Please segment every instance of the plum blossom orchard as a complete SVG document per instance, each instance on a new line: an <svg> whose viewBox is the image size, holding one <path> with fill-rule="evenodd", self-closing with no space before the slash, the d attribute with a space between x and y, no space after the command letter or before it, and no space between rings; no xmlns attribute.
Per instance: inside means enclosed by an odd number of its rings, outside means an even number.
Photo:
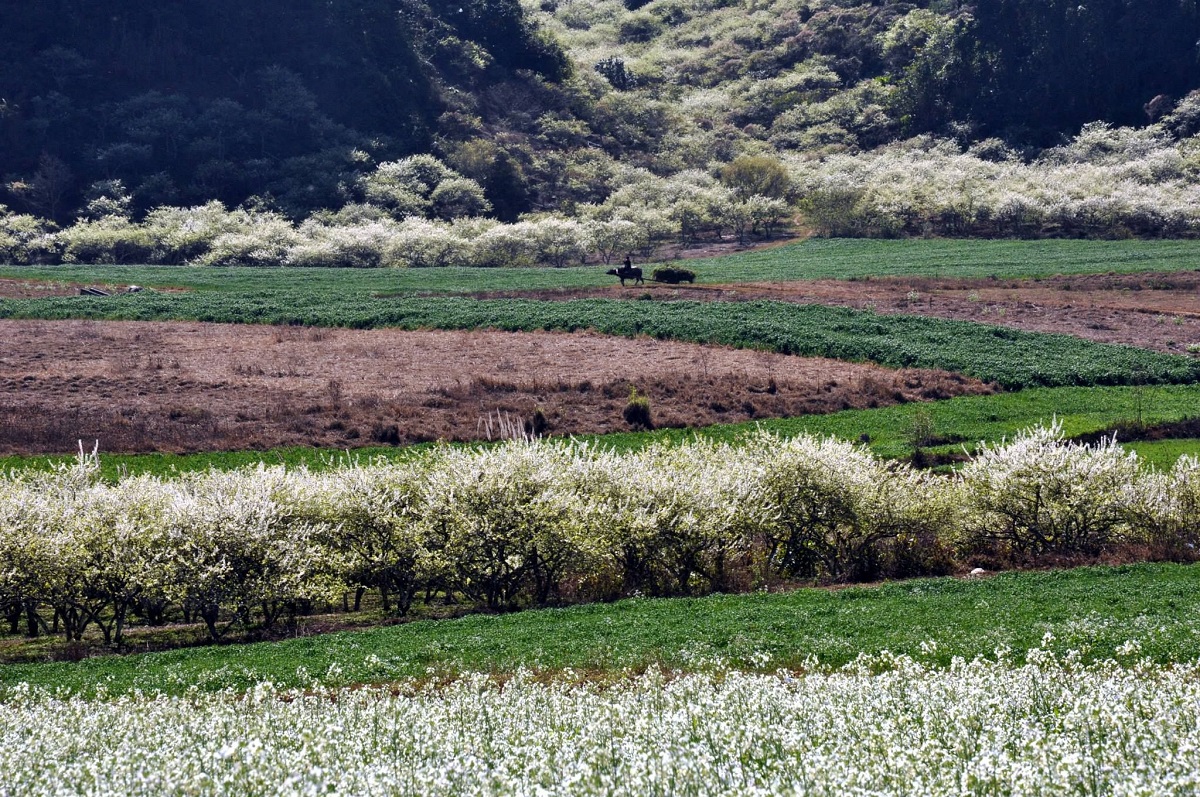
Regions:
<svg viewBox="0 0 1200 797"><path fill-rule="evenodd" d="M610 599L635 592L662 597L746 590L781 578L812 577L838 581L945 572L980 557L1029 563L1044 555L1094 554L1119 547L1187 560L1200 516L1200 464L1185 456L1169 473L1146 472L1111 440L1093 446L1064 442L1054 426L1031 429L1008 443L987 447L955 476L943 477L877 458L860 446L839 440L755 434L736 445L711 443L659 444L627 455L579 443L520 441L480 449L440 448L402 463L359 464L326 472L269 467L101 483L94 458L51 474L13 473L0 480L0 603L10 634L56 631L75 641L92 625L117 647L128 622L202 621L215 640L232 628L269 628L320 607L346 606L374 591L386 611L404 615L416 599L451 598L491 610Z"/></svg>

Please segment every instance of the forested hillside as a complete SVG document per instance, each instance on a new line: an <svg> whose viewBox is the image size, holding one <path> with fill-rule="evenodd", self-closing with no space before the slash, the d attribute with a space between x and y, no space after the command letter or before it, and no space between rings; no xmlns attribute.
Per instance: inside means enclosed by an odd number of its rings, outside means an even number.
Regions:
<svg viewBox="0 0 1200 797"><path fill-rule="evenodd" d="M71 218L89 183L122 179L137 209L218 199L234 205L255 194L269 194L287 210L299 214L344 203L337 187L372 162L430 150L442 115L457 110L466 94L483 113L504 114L504 102L486 102L486 94L512 82L522 84L536 74L555 81L566 73L562 51L537 35L514 0L208 0L120 0L103 4L76 0L2 0L0 8L6 31L0 46L0 171L26 206L58 221Z"/></svg>
<svg viewBox="0 0 1200 797"><path fill-rule="evenodd" d="M408 0L214 0L203 2L0 2L8 32L0 49L0 260L32 261L377 265L559 265L677 242L768 237L791 222L814 234L865 236L1194 236L1200 231L1200 19L1195 0L700 0Z"/></svg>

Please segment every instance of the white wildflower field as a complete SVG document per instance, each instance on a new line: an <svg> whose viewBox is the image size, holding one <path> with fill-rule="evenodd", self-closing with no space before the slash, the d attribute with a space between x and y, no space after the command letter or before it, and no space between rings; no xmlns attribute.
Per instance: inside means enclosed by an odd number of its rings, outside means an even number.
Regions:
<svg viewBox="0 0 1200 797"><path fill-rule="evenodd" d="M1200 786L1200 666L1087 665L1034 649L1020 666L1000 650L996 661L956 661L948 668L932 668L908 658L882 654L834 672L765 675L736 672L670 675L657 671L598 685L571 673L547 682L521 671L505 682L479 674L444 684L407 683L363 689L283 691L266 682L247 692L166 696L136 695L89 701L17 686L0 700L0 742L6 752L0 794L422 794L776 795L781 794L1103 794L1124 795L1193 794Z"/></svg>

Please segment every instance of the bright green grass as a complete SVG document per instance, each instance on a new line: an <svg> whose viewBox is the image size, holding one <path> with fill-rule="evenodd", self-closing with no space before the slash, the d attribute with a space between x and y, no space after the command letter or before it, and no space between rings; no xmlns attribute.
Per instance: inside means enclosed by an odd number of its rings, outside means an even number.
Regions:
<svg viewBox="0 0 1200 797"><path fill-rule="evenodd" d="M79 662L0 666L0 686L25 682L89 695L101 685L110 694L141 690L181 693L189 689L243 688L267 679L284 686L384 682L400 678L467 671L511 672L520 667L614 671L658 665L689 670L704 669L722 660L734 666L766 670L805 666L810 655L826 666L840 666L863 654L888 650L947 665L953 657L991 657L1001 645L1012 649L1017 660L1051 634L1047 646L1061 654L1078 649L1086 660L1113 658L1119 645L1133 638L1141 643L1141 654L1158 663L1195 661L1200 654L1200 567L1172 565L1139 565L1049 572L1003 574L982 580L929 579L834 591L807 589L786 593L665 600L641 599L563 609L434 621L263 644L206 647ZM936 653L922 652L922 643L936 642Z"/></svg>
<svg viewBox="0 0 1200 797"><path fill-rule="evenodd" d="M906 240L811 239L800 244L687 263L701 282L806 280L813 279L857 279L869 277L1010 278L1112 272L1178 271L1200 269L1200 241L958 240L960 239Z"/></svg>
<svg viewBox="0 0 1200 797"><path fill-rule="evenodd" d="M1145 465L1162 470L1168 470L1173 467L1181 456L1188 455L1194 457L1200 457L1200 438L1132 442L1124 444L1125 449L1137 452L1139 458Z"/></svg>
<svg viewBox="0 0 1200 797"><path fill-rule="evenodd" d="M569 331L592 329L605 334L629 337L640 336L761 349L788 354L873 362L892 367L941 368L996 382L1007 388L1146 383L1188 383L1200 380L1200 360L1129 347L1094 343L1070 336L1029 332L968 322L779 302L628 301L596 299L551 302L523 299L476 300L462 297L375 299L312 294L285 301L281 296L237 296L197 293L176 295L143 294L103 299L76 297L0 302L0 317L83 318L122 320L189 320L373 328L497 329L507 331Z"/></svg>
<svg viewBox="0 0 1200 797"><path fill-rule="evenodd" d="M863 433L871 437L870 447L877 455L894 458L911 454L908 442L915 415L927 414L938 434L964 443L941 446L933 450L949 450L1002 439L1032 425L1059 420L1067 437L1090 433L1139 420L1148 425L1176 421L1200 414L1200 385L1181 386L1032 389L1016 393L961 397L937 402L904 404L889 407L706 427L699 429L664 429L651 432L631 432L579 438L620 451L634 450L656 441L703 438L734 442L759 428L789 437L797 434L832 435L856 441ZM425 445L402 448L366 448L341 451L305 448L193 454L101 455L102 474L111 480L123 475L156 474L169 477L173 472L238 468L263 462L318 470L354 458L365 463L375 458L396 459L410 456L429 447ZM1155 443L1136 443L1131 446L1155 465L1170 467L1181 453L1200 453L1200 441L1163 441ZM42 468L74 460L70 455L38 457L0 457L0 470Z"/></svg>
<svg viewBox="0 0 1200 797"><path fill-rule="evenodd" d="M813 239L776 248L685 262L702 284L754 281L786 281L831 278L845 279L884 276L989 277L1007 278L1109 272L1179 271L1200 268L1200 241L934 240ZM92 266L12 267L0 267L0 277L101 284L186 287L200 291L261 295L265 293L453 293L502 290L534 290L612 285L615 279L604 274L605 267L554 269L296 269ZM643 264L648 275L657 264Z"/></svg>

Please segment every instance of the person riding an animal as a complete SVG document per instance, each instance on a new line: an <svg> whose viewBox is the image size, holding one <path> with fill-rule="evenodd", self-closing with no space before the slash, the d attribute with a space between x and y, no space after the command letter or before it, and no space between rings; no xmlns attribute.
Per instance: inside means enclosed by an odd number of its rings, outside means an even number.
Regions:
<svg viewBox="0 0 1200 797"><path fill-rule="evenodd" d="M631 256L627 255L622 266L617 269L610 269L605 274L616 276L620 279L622 287L625 287L625 279L633 279L635 285L644 283L642 268L633 266Z"/></svg>

